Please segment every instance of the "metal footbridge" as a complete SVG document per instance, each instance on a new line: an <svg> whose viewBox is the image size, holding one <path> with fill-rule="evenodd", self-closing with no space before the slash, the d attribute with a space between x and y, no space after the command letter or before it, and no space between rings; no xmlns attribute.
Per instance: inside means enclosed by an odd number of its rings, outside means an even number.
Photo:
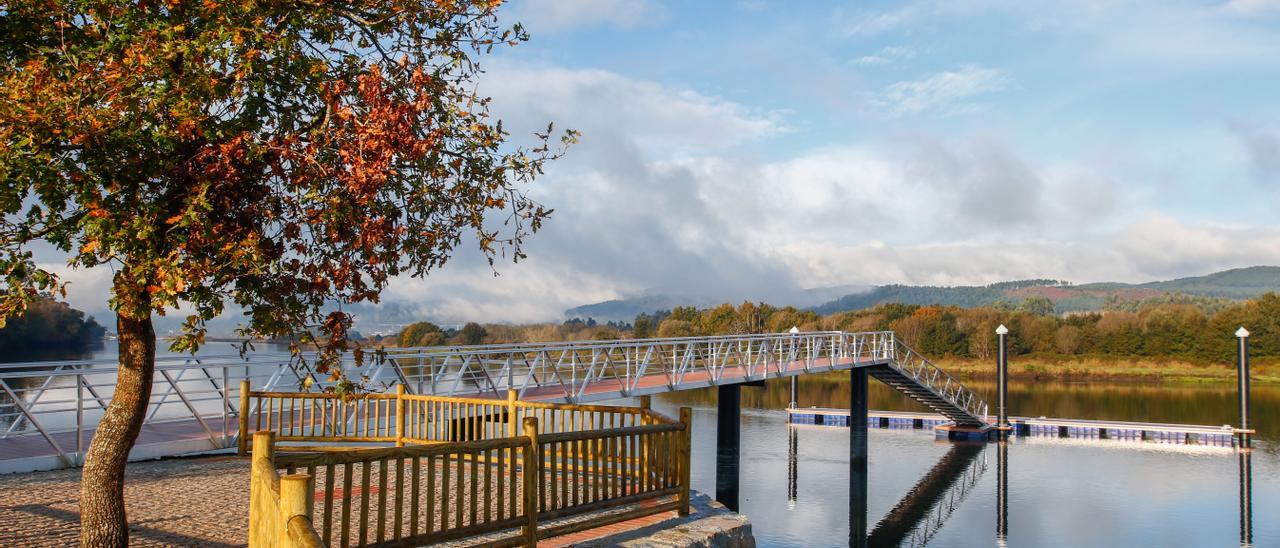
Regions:
<svg viewBox="0 0 1280 548"><path fill-rule="evenodd" d="M345 370L376 391L403 383L412 393L505 399L508 390L516 390L522 400L585 403L707 387L751 383L769 379L860 368L962 426L986 425L987 404L969 389L897 339L892 332L816 332L388 349L380 358L371 359L367 352L358 368L355 355L343 357ZM254 353L245 358L236 355L158 358L150 406L133 458L149 458L235 446L240 380L249 380L257 390L317 390L329 385L327 379L301 368L285 353ZM110 399L117 366L115 360L0 363L0 472L79 466L98 420Z"/></svg>

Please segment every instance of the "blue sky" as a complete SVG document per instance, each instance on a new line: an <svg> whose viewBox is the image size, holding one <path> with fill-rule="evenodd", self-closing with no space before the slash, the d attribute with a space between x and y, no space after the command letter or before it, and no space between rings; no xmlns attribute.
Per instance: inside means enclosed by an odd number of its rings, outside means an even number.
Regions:
<svg viewBox="0 0 1280 548"><path fill-rule="evenodd" d="M507 19L523 21L533 40L487 58L480 86L518 139L551 121L583 131L582 142L540 179L532 192L557 213L529 247L529 261L500 267L497 279L480 257L467 252L426 280L399 280L387 294L388 301L417 305L422 315L441 321L526 321L554 319L568 306L655 291L708 299L788 301L802 288L855 284L976 284L1041 276L1078 282L1164 279L1256 264L1280 264L1280 99L1280 0L1180 1L1014 1L831 2L608 0L516 0L504 7Z"/></svg>

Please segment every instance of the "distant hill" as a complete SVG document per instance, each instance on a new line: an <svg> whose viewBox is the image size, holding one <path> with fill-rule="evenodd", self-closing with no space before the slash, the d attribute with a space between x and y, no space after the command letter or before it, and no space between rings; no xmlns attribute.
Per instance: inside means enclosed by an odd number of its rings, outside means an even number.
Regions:
<svg viewBox="0 0 1280 548"><path fill-rule="evenodd" d="M640 314L650 314L662 310L669 310L678 306L693 306L701 308L718 305L720 301L657 293L650 293L643 296L611 300L574 307L563 312L566 318L594 319L599 322L618 321L630 323ZM823 287L804 290L790 302L770 303L776 306L795 306L801 308L811 307L843 296L874 290L873 286L841 285L842 286Z"/></svg>
<svg viewBox="0 0 1280 548"><path fill-rule="evenodd" d="M1131 287L1150 289L1171 293L1181 293L1235 299L1249 299L1269 291L1280 291L1280 266L1255 266L1251 267L1227 270L1203 276L1182 278L1168 281L1146 283ZM1080 287L1089 288L1088 284ZM1125 284L1112 284L1122 286Z"/></svg>
<svg viewBox="0 0 1280 548"><path fill-rule="evenodd" d="M1073 285L1054 280L1029 280L994 284L987 286L967 286L945 287L894 285L876 287L870 291L847 295L812 308L821 314L866 308L887 302L924 305L949 305L967 307L990 305L1004 301L1015 304L1030 296L1043 296L1052 300L1058 312L1101 310L1108 298L1124 301L1136 301L1168 294L1180 294L1236 300L1253 298L1267 292L1280 292L1280 266L1257 266L1224 271L1202 276L1136 284L1110 282Z"/></svg>
<svg viewBox="0 0 1280 548"><path fill-rule="evenodd" d="M694 299L678 296L658 294L651 294L638 297L611 300L570 308L564 312L566 318L592 318L599 322L618 321L630 323L637 315L652 313L659 310L669 310L677 306L698 306L703 307L712 304Z"/></svg>

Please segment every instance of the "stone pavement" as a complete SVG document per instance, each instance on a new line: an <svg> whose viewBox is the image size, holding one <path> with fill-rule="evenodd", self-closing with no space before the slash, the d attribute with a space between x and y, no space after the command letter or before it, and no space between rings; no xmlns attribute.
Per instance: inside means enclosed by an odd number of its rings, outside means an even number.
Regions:
<svg viewBox="0 0 1280 548"><path fill-rule="evenodd" d="M126 503L133 546L201 546L218 547L246 545L248 525L249 460L230 456L207 456L129 463L126 474ZM78 542L79 513L78 504L80 468L41 472L0 475L0 547L73 546ZM753 546L748 521L701 495L694 494L693 515L682 519L669 512L543 541L546 546L588 545L593 546Z"/></svg>
<svg viewBox="0 0 1280 548"><path fill-rule="evenodd" d="M242 546L247 544L249 475L249 460L228 456L181 458L129 463L126 473L126 506L131 528L131 546ZM3 475L0 481L0 546L72 546L78 544L80 468L53 471Z"/></svg>

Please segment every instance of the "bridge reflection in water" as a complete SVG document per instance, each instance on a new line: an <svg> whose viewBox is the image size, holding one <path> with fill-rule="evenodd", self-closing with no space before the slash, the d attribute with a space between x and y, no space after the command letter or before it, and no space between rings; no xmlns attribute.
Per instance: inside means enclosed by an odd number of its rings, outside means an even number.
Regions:
<svg viewBox="0 0 1280 548"><path fill-rule="evenodd" d="M849 508L849 545L860 547L901 546L926 546L973 491L988 468L985 442L952 441L948 451L936 463L868 533L867 528L867 512L868 476L866 462L866 429L851 428ZM1009 451L1012 441L1002 440L990 443L996 452L996 546L1007 546L1009 531ZM1239 484L1240 546L1252 546L1252 450L1238 449ZM802 426L788 425L788 501L793 504L798 500L799 452L799 430Z"/></svg>

